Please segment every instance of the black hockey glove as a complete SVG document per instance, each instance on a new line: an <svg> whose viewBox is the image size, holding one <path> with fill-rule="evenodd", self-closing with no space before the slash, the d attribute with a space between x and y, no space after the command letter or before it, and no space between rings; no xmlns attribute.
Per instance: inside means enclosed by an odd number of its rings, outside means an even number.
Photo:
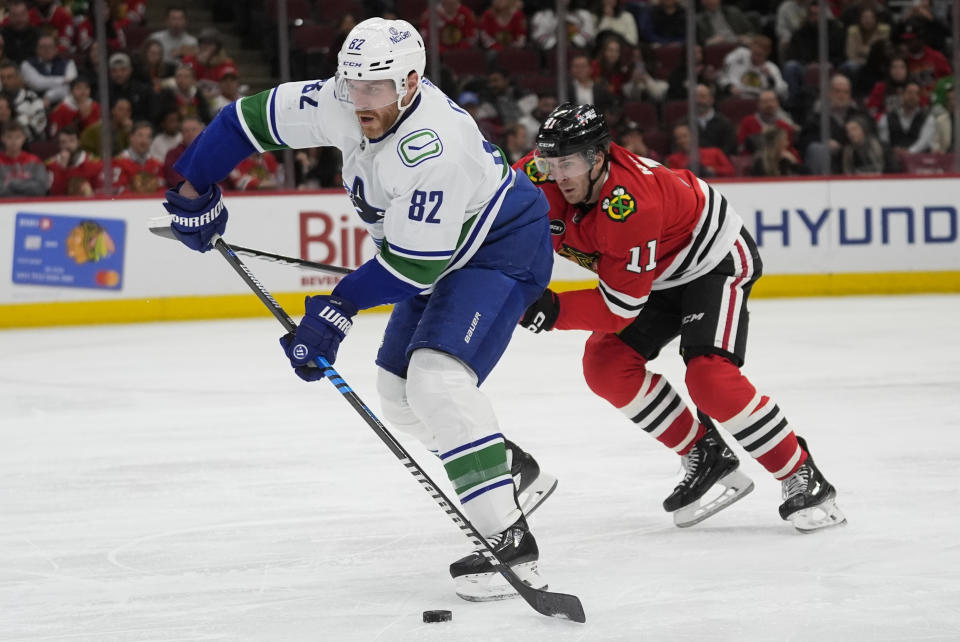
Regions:
<svg viewBox="0 0 960 642"><path fill-rule="evenodd" d="M558 318L559 310L559 296L550 289L546 289L540 297L533 303L529 306L519 324L535 333L552 330Z"/></svg>

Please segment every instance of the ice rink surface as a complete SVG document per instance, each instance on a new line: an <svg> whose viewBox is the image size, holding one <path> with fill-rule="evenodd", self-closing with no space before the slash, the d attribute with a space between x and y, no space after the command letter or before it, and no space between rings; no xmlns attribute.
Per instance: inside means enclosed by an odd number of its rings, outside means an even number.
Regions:
<svg viewBox="0 0 960 642"><path fill-rule="evenodd" d="M579 594L588 616L584 625L544 618L519 600L480 604L461 601L453 592L446 565L469 550L468 542L328 382L304 383L292 376L276 342L281 330L273 319L0 331L0 640L890 640L960 640L960 330L960 296L755 300L746 375L778 401L839 493L849 525L806 537L778 518L780 485L737 447L757 490L734 507L688 530L677 529L659 506L679 478L679 460L588 391L578 368L585 332L530 334L522 330L484 388L495 403L503 430L561 479L558 491L531 520L541 551L541 569L554 590ZM343 346L336 366L362 397L377 410L373 359L386 316L362 315ZM652 367L681 385L682 365L672 345ZM446 481L441 468L417 444L404 441L434 476ZM424 609L453 609L452 623L422 624Z"/></svg>

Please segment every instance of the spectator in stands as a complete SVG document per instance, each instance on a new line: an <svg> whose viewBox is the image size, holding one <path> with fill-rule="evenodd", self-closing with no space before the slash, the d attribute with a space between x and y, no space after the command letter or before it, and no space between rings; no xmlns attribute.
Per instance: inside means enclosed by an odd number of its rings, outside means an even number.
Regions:
<svg viewBox="0 0 960 642"><path fill-rule="evenodd" d="M99 47L95 41L89 48L76 55L74 59L77 67L78 77L83 77L87 79L89 83L92 96L98 96L98 90L99 66L100 65L99 52Z"/></svg>
<svg viewBox="0 0 960 642"><path fill-rule="evenodd" d="M204 129L204 123L194 116L183 118L181 128L182 140L180 144L169 151L167 154L163 164L163 174L167 185L174 186L185 179L174 169L174 165L187 148Z"/></svg>
<svg viewBox="0 0 960 642"><path fill-rule="evenodd" d="M167 154L170 150L178 146L182 141L182 135L181 130L182 122L182 118L178 110L170 110L163 115L160 121L160 130L154 137L149 150L149 155L162 163L164 162Z"/></svg>
<svg viewBox="0 0 960 642"><path fill-rule="evenodd" d="M753 24L739 8L733 5L723 5L721 0L701 0L702 11L697 18L697 33L699 42L708 45L727 43L738 43L749 46L749 36L755 34L755 28Z"/></svg>
<svg viewBox="0 0 960 642"><path fill-rule="evenodd" d="M107 0L107 4L110 19L105 24L107 46L108 52L126 51L127 45L126 30L131 23L127 16L125 4L120 0ZM90 15L80 21L76 29L77 48L83 53L96 42L96 30Z"/></svg>
<svg viewBox="0 0 960 642"><path fill-rule="evenodd" d="M124 3L127 17L132 24L139 25L145 25L147 21L146 11L147 5L147 0L125 0Z"/></svg>
<svg viewBox="0 0 960 642"><path fill-rule="evenodd" d="M732 124L724 115L717 112L714 107L715 99L713 91L707 86L702 84L697 86L696 95L696 103L699 137L701 147L715 147L721 149L725 154L730 155L735 154L737 147L737 136Z"/></svg>
<svg viewBox="0 0 960 642"><path fill-rule="evenodd" d="M683 100L687 98L687 75L686 52L681 57L681 63L668 74L668 89L666 99L671 100ZM716 90L718 87L719 71L711 65L705 63L702 46L696 44L694 53L697 83L706 85Z"/></svg>
<svg viewBox="0 0 960 642"><path fill-rule="evenodd" d="M54 196L91 196L102 189L102 180L103 162L80 147L78 129L73 125L68 125L58 133L59 152L45 161L50 183L49 195Z"/></svg>
<svg viewBox="0 0 960 642"><path fill-rule="evenodd" d="M209 123L212 118L210 106L207 100L199 90L193 68L189 65L181 64L175 73L173 80L160 96L161 110L165 112L172 108L178 109L183 117L196 116L205 123Z"/></svg>
<svg viewBox="0 0 960 642"><path fill-rule="evenodd" d="M630 75L628 79L623 86L622 92L625 99L631 101L651 101L659 103L663 101L669 89L669 85L667 81L655 78L650 74L642 57L640 49L634 49Z"/></svg>
<svg viewBox="0 0 960 642"><path fill-rule="evenodd" d="M77 77L70 84L70 93L51 113L49 117L49 134L51 138L56 137L58 132L69 126L74 126L79 132L100 120L101 110L99 103L91 98L89 81L84 77Z"/></svg>
<svg viewBox="0 0 960 642"><path fill-rule="evenodd" d="M9 98L0 93L0 131L2 131L2 127L7 123L16 119L16 115L15 110Z"/></svg>
<svg viewBox="0 0 960 642"><path fill-rule="evenodd" d="M624 54L621 41L617 35L611 33L599 40L596 55L591 62L591 76L595 82L606 83L611 94L619 98L623 97L623 86L632 76L632 65Z"/></svg>
<svg viewBox="0 0 960 642"><path fill-rule="evenodd" d="M118 193L154 194L165 190L166 186L163 174L163 165L149 155L153 134L152 125L146 121L138 121L132 127L129 138L129 147L113 159L114 167L114 183Z"/></svg>
<svg viewBox="0 0 960 642"><path fill-rule="evenodd" d="M920 36L919 30L909 23L905 28L900 37L906 49L906 55L908 70L913 80L917 81L926 96L932 90L937 80L952 73L951 68L945 56L940 52L926 45Z"/></svg>
<svg viewBox="0 0 960 642"><path fill-rule="evenodd" d="M947 10L943 11L939 19L935 16L930 0L914 0L911 6L907 7L901 15L900 23L897 27L897 36L908 30L913 30L928 46L937 51L946 51L947 43L951 35L947 20ZM956 2L953 2L953 7L956 8Z"/></svg>
<svg viewBox="0 0 960 642"><path fill-rule="evenodd" d="M760 145L759 138L765 133L773 129L782 129L787 137L788 146L793 153L799 157L793 146L793 140L796 127L789 119L788 115L781 109L780 104L775 92L768 90L760 93L757 105L757 112L746 117L741 121L737 136L738 148L743 152L751 153L758 150Z"/></svg>
<svg viewBox="0 0 960 642"><path fill-rule="evenodd" d="M776 65L769 60L772 45L770 39L765 36L760 35L751 37L750 47L740 47L730 52L724 59L724 66L718 80L720 88L735 97L757 97L762 90L773 90L783 99L787 94L787 85Z"/></svg>
<svg viewBox="0 0 960 642"><path fill-rule="evenodd" d="M157 111L157 98L150 86L136 80L132 76L133 71L131 59L126 53L119 52L111 55L108 62L109 74L109 94L112 101L120 97L126 98L131 104L133 120L141 120L152 121Z"/></svg>
<svg viewBox="0 0 960 642"><path fill-rule="evenodd" d="M492 0L491 6L481 15L479 26L479 37L481 46L486 49L498 51L510 47L522 48L526 45L527 37L527 26L526 19L519 4L512 0Z"/></svg>
<svg viewBox="0 0 960 642"><path fill-rule="evenodd" d="M774 177L795 175L805 173L805 170L799 158L791 148L786 131L778 127L773 127L758 135L760 142L757 147L748 175L755 176Z"/></svg>
<svg viewBox="0 0 960 642"><path fill-rule="evenodd" d="M480 105L475 116L480 119L491 120L498 126L505 127L518 122L523 113L519 105L521 94L513 85L509 74L502 69L495 68L487 74L486 81L480 92Z"/></svg>
<svg viewBox="0 0 960 642"><path fill-rule="evenodd" d="M885 113L896 109L900 106L902 93L909 79L908 66L905 58L901 56L895 56L890 60L886 80L876 84L864 104L867 110L875 119L879 119Z"/></svg>
<svg viewBox="0 0 960 642"><path fill-rule="evenodd" d="M508 127L505 131L503 151L504 151L510 164L517 162L530 151L529 140L529 133L526 127L522 124L518 122Z"/></svg>
<svg viewBox="0 0 960 642"><path fill-rule="evenodd" d="M496 117L495 107L488 104L481 104L479 95L473 91L462 91L456 102L461 107L473 118L481 132L488 141L498 141L501 130L501 125L495 121Z"/></svg>
<svg viewBox="0 0 960 642"><path fill-rule="evenodd" d="M644 139L643 134L640 129L635 123L630 123L625 129L621 135L620 145L632 153L652 160L659 161L659 156L656 151L648 147Z"/></svg>
<svg viewBox="0 0 960 642"><path fill-rule="evenodd" d="M570 45L576 48L583 49L591 47L597 32L595 16L585 9L572 6L568 6L566 14L567 37ZM552 2L532 15L530 22L530 28L531 40L540 48L546 50L553 49L557 43L557 16ZM559 0L569 5L570 0Z"/></svg>
<svg viewBox="0 0 960 642"><path fill-rule="evenodd" d="M163 87L163 81L173 76L177 65L164 59L163 55L164 51L163 46L157 39L149 38L143 44L140 51L135 60L135 70L134 74L137 79L151 87L155 93L159 93Z"/></svg>
<svg viewBox="0 0 960 642"><path fill-rule="evenodd" d="M639 42L638 30L636 21L632 14L623 10L622 0L600 0L596 13L597 25L597 33L609 31L619 35L630 47L636 47Z"/></svg>
<svg viewBox="0 0 960 642"><path fill-rule="evenodd" d="M7 14L0 27L0 32L4 45L4 53L7 58L18 64L35 54L38 36L38 31L31 21L29 6L25 0L11 0L7 5Z"/></svg>
<svg viewBox="0 0 960 642"><path fill-rule="evenodd" d="M0 197L27 196L41 196L47 193L47 173L43 163L38 157L22 150L27 138L26 129L19 121L11 121L4 126L2 133L3 150L0 154Z"/></svg>
<svg viewBox="0 0 960 642"><path fill-rule="evenodd" d="M78 73L74 61L59 54L55 38L51 35L40 35L37 41L36 55L24 61L21 65L21 74L27 87L42 97L45 105L49 108L59 103L70 93L70 83L77 77Z"/></svg>
<svg viewBox="0 0 960 642"><path fill-rule="evenodd" d="M908 82L902 92L901 103L899 107L884 114L879 120L877 126L879 140L898 153L923 153L931 150L935 134L935 124L928 111L920 105L920 86L914 82Z"/></svg>
<svg viewBox="0 0 960 642"><path fill-rule="evenodd" d="M163 59L176 65L183 56L194 54L198 45L198 39L187 32L187 15L184 7L174 5L167 8L166 23L166 29L153 33L150 37L159 41L163 47L164 52Z"/></svg>
<svg viewBox="0 0 960 642"><path fill-rule="evenodd" d="M465 49L474 47L477 43L476 17L472 10L458 0L440 0L436 10L438 21L437 29L440 52L458 49ZM420 27L420 33L425 35L429 34L430 12L428 8L423 14Z"/></svg>
<svg viewBox="0 0 960 642"><path fill-rule="evenodd" d="M876 43L887 43L890 35L890 25L885 23L878 23L876 13L871 7L865 7L860 13L857 23L848 27L846 34L846 60L844 68L848 74L853 73L867 62L871 47Z"/></svg>
<svg viewBox="0 0 960 642"><path fill-rule="evenodd" d="M60 54L68 57L75 50L75 43L76 25L73 14L70 9L57 0L33 0L33 4L40 19L42 25L51 30L55 38L55 43Z"/></svg>
<svg viewBox="0 0 960 642"><path fill-rule="evenodd" d="M46 128L47 120L43 99L31 90L25 87L17 66L11 59L0 64L0 86L2 86L2 92L10 101L17 115L17 119L23 126L28 141L43 140Z"/></svg>
<svg viewBox="0 0 960 642"><path fill-rule="evenodd" d="M783 76L789 88L789 104L796 105L804 89L805 69L808 64L818 62L819 26L819 14L821 6L819 0L811 0L807 6L807 16L805 21L794 33L783 54ZM831 65L836 66L843 60L843 30L839 23L830 16L828 11L827 26L828 60Z"/></svg>
<svg viewBox="0 0 960 642"><path fill-rule="evenodd" d="M272 190L283 185L283 168L278 163L274 155L268 151L261 154L253 154L242 161L230 172L225 181L229 189L239 191Z"/></svg>
<svg viewBox="0 0 960 642"><path fill-rule="evenodd" d="M931 116L934 121L935 132L931 152L948 152L953 150L953 121L955 93L954 86L954 80L951 76L939 80L934 96L934 103L931 109Z"/></svg>
<svg viewBox="0 0 960 642"><path fill-rule="evenodd" d="M228 69L236 70L236 66L233 60L224 52L221 37L215 29L207 29L200 34L198 47L196 55L183 57L182 64L192 65L196 76L198 86L209 102L220 92L218 83L220 73Z"/></svg>
<svg viewBox="0 0 960 642"><path fill-rule="evenodd" d="M674 126L673 132L674 142L674 153L667 157L666 165L673 169L688 169L703 177L730 177L736 174L733 166L728 158L721 149L714 147L699 147L699 165L695 167L691 166L689 154L691 149L690 128L686 123L682 122Z"/></svg>
<svg viewBox="0 0 960 642"><path fill-rule="evenodd" d="M538 95L536 104L529 112L525 112L518 122L522 124L526 127L528 134L527 146L529 150L535 145L535 138L540 127L550 113L557 107L558 103L556 96L552 94L545 94Z"/></svg>
<svg viewBox="0 0 960 642"><path fill-rule="evenodd" d="M338 21L335 35L328 50L326 61L327 68L335 70L337 65L337 57L347 36L357 23L356 18L352 13L345 13Z"/></svg>
<svg viewBox="0 0 960 642"><path fill-rule="evenodd" d="M111 108L111 118L110 122L111 132L111 151L112 155L118 154L127 147L133 122L131 105L128 99L121 97L116 99ZM101 144L100 137L103 124L102 120L89 125L81 133L81 148L90 153L96 155L100 154Z"/></svg>
<svg viewBox="0 0 960 642"><path fill-rule="evenodd" d="M638 23L638 30L641 40L659 45L663 45L684 42L686 32L686 11L680 4L679 0L660 0L659 4L655 5L642 14L644 19Z"/></svg>
<svg viewBox="0 0 960 642"><path fill-rule="evenodd" d="M860 116L866 123L866 114L859 109L852 100L851 84L848 78L839 73L831 77L829 92L825 106L822 100L815 110L809 114L800 135L800 149L804 155L806 167L814 174L821 174L830 171L837 173L842 172L841 151L848 142L846 122ZM820 111L823 107L829 110L830 137L827 150L820 141Z"/></svg>
<svg viewBox="0 0 960 642"><path fill-rule="evenodd" d="M844 174L878 174L883 172L886 164L885 151L881 143L870 131L868 126L863 118L855 117L845 122L846 140L841 149L841 169Z"/></svg>
<svg viewBox="0 0 960 642"><path fill-rule="evenodd" d="M596 82L592 75L591 65L587 56L582 54L576 54L570 59L568 80L569 86L568 94L576 104L593 104L601 111L613 101L613 97L605 83Z"/></svg>
<svg viewBox="0 0 960 642"><path fill-rule="evenodd" d="M234 102L242 97L239 82L237 68L228 68L221 69L219 80L219 92L211 104L212 115L216 115L224 107Z"/></svg>
<svg viewBox="0 0 960 642"><path fill-rule="evenodd" d="M311 148L297 151L295 157L295 183L298 190L317 189L327 187L342 186L341 170L342 164L342 155L336 147L323 147L321 148Z"/></svg>
<svg viewBox="0 0 960 642"><path fill-rule="evenodd" d="M800 27L806 19L807 15L807 10L806 6L810 0L785 0L779 4L777 9L775 21L775 32L780 54L783 55L791 40L793 35Z"/></svg>

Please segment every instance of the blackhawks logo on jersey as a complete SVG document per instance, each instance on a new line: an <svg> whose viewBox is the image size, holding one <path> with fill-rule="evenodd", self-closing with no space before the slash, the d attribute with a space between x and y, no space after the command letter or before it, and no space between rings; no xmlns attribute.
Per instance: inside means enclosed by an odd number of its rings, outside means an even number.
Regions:
<svg viewBox="0 0 960 642"><path fill-rule="evenodd" d="M595 252L589 254L563 243L557 254L563 257L573 261L585 268L594 272L598 272L597 262L600 257L600 252Z"/></svg>
<svg viewBox="0 0 960 642"><path fill-rule="evenodd" d="M625 187L618 185L613 190L610 196L604 198L601 203L601 207L608 217L615 221L622 222L637 210L637 202L633 195L628 192Z"/></svg>
<svg viewBox="0 0 960 642"><path fill-rule="evenodd" d="M524 170L530 181L536 185L546 182L548 178L548 174L541 172L537 166L536 158L530 158L524 165Z"/></svg>

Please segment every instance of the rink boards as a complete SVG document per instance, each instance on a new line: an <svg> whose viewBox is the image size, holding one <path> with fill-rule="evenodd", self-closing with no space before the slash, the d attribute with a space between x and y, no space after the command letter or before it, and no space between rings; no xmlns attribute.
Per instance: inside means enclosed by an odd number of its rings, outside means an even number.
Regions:
<svg viewBox="0 0 960 642"><path fill-rule="evenodd" d="M0 327L254 316L264 314L261 305L218 255L192 253L176 243L156 237L147 231L149 218L165 214L158 198L5 201L0 207ZM945 177L767 181L716 181L761 248L765 275L754 289L754 296L796 296L960 291L957 196L960 191L960 176ZM230 217L226 239L236 244L353 268L374 255L374 247L343 191L230 194L227 199ZM304 294L331 290L337 277L245 258L252 270L292 315L302 313ZM554 268L554 286L559 289L590 287L593 274L560 258Z"/></svg>

